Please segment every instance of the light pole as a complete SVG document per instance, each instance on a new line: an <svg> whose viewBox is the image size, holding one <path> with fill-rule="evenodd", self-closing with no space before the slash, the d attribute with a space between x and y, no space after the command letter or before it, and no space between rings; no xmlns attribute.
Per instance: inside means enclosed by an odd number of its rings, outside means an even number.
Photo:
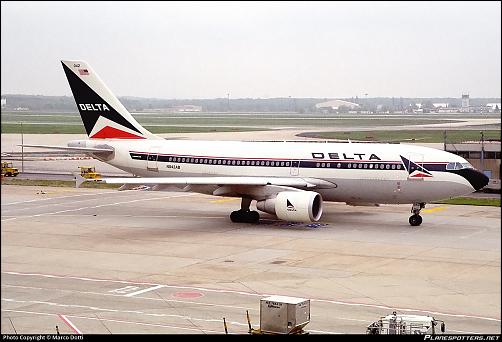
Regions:
<svg viewBox="0 0 502 342"><path fill-rule="evenodd" d="M228 113L230 110L229 95L231 94L227 93L227 109Z"/></svg>
<svg viewBox="0 0 502 342"><path fill-rule="evenodd" d="M482 131L480 131L481 137L481 154L480 158L481 164L481 170L484 174L484 132Z"/></svg>
<svg viewBox="0 0 502 342"><path fill-rule="evenodd" d="M21 172L24 173L24 137L23 126L23 122L21 122L21 136L22 144L21 142L22 152L22 163Z"/></svg>

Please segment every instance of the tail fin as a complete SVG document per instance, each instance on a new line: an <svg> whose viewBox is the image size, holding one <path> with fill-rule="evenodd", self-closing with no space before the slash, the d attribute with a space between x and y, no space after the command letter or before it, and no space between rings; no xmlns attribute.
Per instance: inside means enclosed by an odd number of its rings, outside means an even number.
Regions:
<svg viewBox="0 0 502 342"><path fill-rule="evenodd" d="M149 132L138 123L87 63L83 61L71 61L63 60L62 63L63 67L87 133L90 138L100 138L105 139L109 138L122 139L161 139L161 138Z"/></svg>

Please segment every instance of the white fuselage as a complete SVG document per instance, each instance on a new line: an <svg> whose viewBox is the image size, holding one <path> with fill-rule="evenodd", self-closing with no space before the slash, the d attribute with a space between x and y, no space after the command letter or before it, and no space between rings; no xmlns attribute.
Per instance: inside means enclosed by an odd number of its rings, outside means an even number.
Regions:
<svg viewBox="0 0 502 342"><path fill-rule="evenodd" d="M142 177L223 176L253 176L313 178L325 180L335 184L332 188L314 190L320 193L325 201L336 201L354 203L409 203L426 202L458 196L476 191L470 182L460 175L446 171L446 164L451 163L468 163L465 159L450 153L426 147L398 144L293 142L190 141L174 140L97 139L91 140L72 142L73 146L85 146L89 147L107 145L113 147L115 151L112 157L104 161L120 169ZM410 174L402 157L424 167L430 173L424 177ZM211 194L219 185L191 189L193 191Z"/></svg>

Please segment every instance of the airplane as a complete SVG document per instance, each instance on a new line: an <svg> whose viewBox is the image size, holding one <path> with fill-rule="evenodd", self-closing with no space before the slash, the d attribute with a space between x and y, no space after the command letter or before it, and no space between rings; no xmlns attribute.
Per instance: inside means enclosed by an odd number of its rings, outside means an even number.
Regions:
<svg viewBox="0 0 502 342"><path fill-rule="evenodd" d="M240 209L232 212L230 218L233 223L258 223L261 215L249 206L255 200L257 210L274 215L281 220L297 222L318 222L323 212L323 202L345 202L350 205L411 204L410 226L419 226L422 222L420 212L428 202L460 196L479 190L488 184L489 178L460 156L436 149L403 144L359 143L209 141L168 140L153 134L140 125L94 71L87 62L75 60L61 60L62 64L89 139L69 141L66 146L23 145L27 147L49 148L84 153L138 177L103 178L96 181L114 184L123 184L120 189L129 189L142 185L156 191L179 190L212 195L241 198ZM87 180L77 177L77 186Z"/></svg>

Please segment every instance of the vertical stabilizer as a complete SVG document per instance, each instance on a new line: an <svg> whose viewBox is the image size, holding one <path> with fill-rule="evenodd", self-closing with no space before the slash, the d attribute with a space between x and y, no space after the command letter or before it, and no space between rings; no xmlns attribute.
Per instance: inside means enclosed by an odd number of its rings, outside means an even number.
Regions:
<svg viewBox="0 0 502 342"><path fill-rule="evenodd" d="M62 60L62 65L67 78L88 136L94 139L162 139L148 131L140 125L120 102L89 65L83 61L74 61Z"/></svg>

